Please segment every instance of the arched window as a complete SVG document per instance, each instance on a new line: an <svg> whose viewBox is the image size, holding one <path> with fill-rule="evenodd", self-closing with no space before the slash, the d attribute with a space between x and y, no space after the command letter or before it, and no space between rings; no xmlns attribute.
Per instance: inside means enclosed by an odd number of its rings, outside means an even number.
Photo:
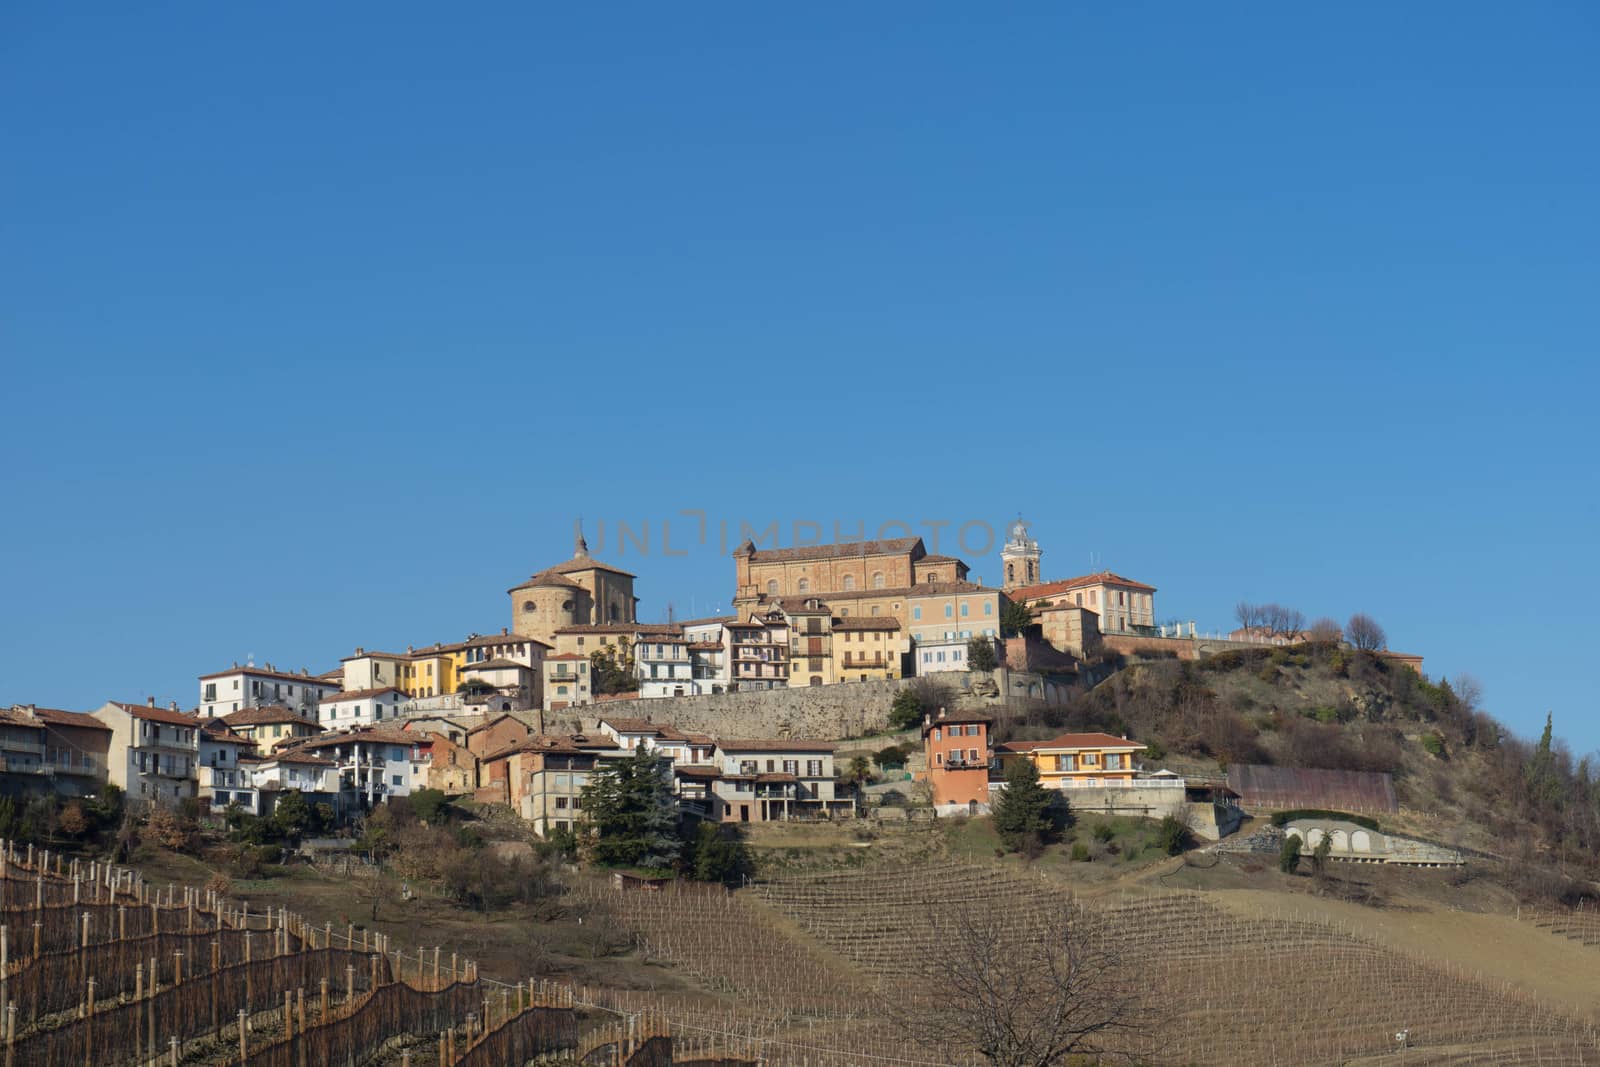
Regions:
<svg viewBox="0 0 1600 1067"><path fill-rule="evenodd" d="M609 617L610 621L614 622L618 621L620 613L619 607L616 603L612 603L609 607Z"/></svg>
<svg viewBox="0 0 1600 1067"><path fill-rule="evenodd" d="M766 593L770 596L776 596L780 585L776 579L767 581Z"/></svg>
<svg viewBox="0 0 1600 1067"><path fill-rule="evenodd" d="M802 577L797 581L797 589L800 594L805 594L810 592L810 584L809 579Z"/></svg>
<svg viewBox="0 0 1600 1067"><path fill-rule="evenodd" d="M873 572L871 580L873 589L880 589L884 588L884 574L880 571Z"/></svg>
<svg viewBox="0 0 1600 1067"><path fill-rule="evenodd" d="M1015 581L1015 571L1014 564L1008 563L1007 566L1007 582L1010 583Z"/></svg>
<svg viewBox="0 0 1600 1067"><path fill-rule="evenodd" d="M855 580L853 575L846 575L842 578L841 587L842 591L853 591L855 588Z"/></svg>
<svg viewBox="0 0 1600 1067"><path fill-rule="evenodd" d="M528 600L523 603L522 607L523 613L535 613L538 607L534 601Z"/></svg>
<svg viewBox="0 0 1600 1067"><path fill-rule="evenodd" d="M1035 581L1035 564L1033 561L1029 561L1027 565L1027 581L1031 583Z"/></svg>

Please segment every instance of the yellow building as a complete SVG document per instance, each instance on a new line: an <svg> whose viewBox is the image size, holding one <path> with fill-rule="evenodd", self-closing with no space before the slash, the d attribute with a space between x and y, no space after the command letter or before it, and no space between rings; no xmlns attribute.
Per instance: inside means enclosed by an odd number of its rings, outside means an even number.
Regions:
<svg viewBox="0 0 1600 1067"><path fill-rule="evenodd" d="M835 618L832 623L834 672L838 681L845 682L900 678L902 674L901 628L898 620L892 617L856 617Z"/></svg>
<svg viewBox="0 0 1600 1067"><path fill-rule="evenodd" d="M1146 747L1129 739L1101 733L1067 733L1046 741L1013 741L997 745L995 751L1003 769L1017 759L1031 759L1038 768L1041 784L1048 788L1063 789L1131 783L1135 778L1134 756Z"/></svg>

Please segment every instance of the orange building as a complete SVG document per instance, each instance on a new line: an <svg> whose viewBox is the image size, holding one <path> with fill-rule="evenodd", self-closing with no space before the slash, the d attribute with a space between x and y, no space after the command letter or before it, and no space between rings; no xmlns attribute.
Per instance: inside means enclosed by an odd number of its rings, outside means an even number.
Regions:
<svg viewBox="0 0 1600 1067"><path fill-rule="evenodd" d="M927 765L926 779L929 785L935 810L942 814L953 814L963 809L972 814L987 812L989 802L989 770L991 758L989 735L994 720L986 716L969 714L949 715L942 711L937 718L925 717L922 733Z"/></svg>

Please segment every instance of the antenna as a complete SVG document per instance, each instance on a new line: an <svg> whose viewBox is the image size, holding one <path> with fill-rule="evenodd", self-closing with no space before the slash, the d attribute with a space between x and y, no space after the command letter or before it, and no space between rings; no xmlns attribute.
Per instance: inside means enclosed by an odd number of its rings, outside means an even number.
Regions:
<svg viewBox="0 0 1600 1067"><path fill-rule="evenodd" d="M253 652L247 652L247 660L246 667L254 667L253 659Z"/></svg>

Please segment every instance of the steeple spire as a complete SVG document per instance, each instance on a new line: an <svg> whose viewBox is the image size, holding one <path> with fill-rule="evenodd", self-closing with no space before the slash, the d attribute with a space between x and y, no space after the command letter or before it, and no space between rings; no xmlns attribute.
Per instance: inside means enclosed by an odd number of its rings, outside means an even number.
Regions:
<svg viewBox="0 0 1600 1067"><path fill-rule="evenodd" d="M589 558L588 546L582 532L582 521L580 516L574 523L574 558Z"/></svg>

